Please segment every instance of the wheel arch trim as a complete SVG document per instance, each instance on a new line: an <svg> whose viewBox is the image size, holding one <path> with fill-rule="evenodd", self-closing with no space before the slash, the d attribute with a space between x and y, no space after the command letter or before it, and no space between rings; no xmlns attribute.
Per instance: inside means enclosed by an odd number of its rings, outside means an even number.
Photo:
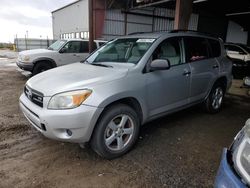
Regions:
<svg viewBox="0 0 250 188"><path fill-rule="evenodd" d="M42 61L46 61L50 62L54 69L54 67L57 67L57 65L55 61L51 58L45 57L41 57L36 59L32 62L34 65Z"/></svg>

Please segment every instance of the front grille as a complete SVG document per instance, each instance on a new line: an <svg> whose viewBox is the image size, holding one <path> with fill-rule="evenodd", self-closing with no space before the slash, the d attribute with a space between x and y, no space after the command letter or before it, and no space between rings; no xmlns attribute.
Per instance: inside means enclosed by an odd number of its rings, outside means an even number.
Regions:
<svg viewBox="0 0 250 188"><path fill-rule="evenodd" d="M25 94L27 98L35 104L41 107L43 107L43 99L44 95L41 93L35 90L34 90L27 86L25 86L24 91Z"/></svg>

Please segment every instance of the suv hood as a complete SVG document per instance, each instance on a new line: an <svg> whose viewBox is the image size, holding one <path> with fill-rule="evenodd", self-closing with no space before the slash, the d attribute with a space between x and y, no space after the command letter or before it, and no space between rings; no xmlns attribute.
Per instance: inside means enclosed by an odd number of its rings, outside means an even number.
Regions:
<svg viewBox="0 0 250 188"><path fill-rule="evenodd" d="M46 96L52 96L58 93L74 90L87 88L91 88L95 85L121 78L125 76L128 72L128 68L109 68L96 66L87 64L79 63L75 63L57 68L55 68L39 74L29 79L26 84L33 89L42 93Z"/></svg>
<svg viewBox="0 0 250 188"><path fill-rule="evenodd" d="M42 53L54 52L52 50L44 49L36 49L32 50L26 50L19 53L19 55L31 55L44 54Z"/></svg>

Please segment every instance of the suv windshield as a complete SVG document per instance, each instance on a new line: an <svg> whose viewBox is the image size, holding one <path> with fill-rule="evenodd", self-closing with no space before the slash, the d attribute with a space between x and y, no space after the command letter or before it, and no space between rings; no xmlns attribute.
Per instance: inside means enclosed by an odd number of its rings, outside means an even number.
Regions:
<svg viewBox="0 0 250 188"><path fill-rule="evenodd" d="M125 38L123 39L117 39L109 42L94 53L87 59L88 64L89 63L99 63L103 62L112 63L112 62L119 63L130 63L137 64L155 40L156 39L136 38Z"/></svg>
<svg viewBox="0 0 250 188"><path fill-rule="evenodd" d="M66 42L66 40L57 40L57 41L50 45L48 48L50 50L58 51Z"/></svg>

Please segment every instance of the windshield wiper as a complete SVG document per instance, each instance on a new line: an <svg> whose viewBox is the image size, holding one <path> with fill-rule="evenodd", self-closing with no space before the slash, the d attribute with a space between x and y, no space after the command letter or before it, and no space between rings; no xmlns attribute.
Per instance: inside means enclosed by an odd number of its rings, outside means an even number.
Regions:
<svg viewBox="0 0 250 188"><path fill-rule="evenodd" d="M102 64L98 63L91 63L87 60L84 60L79 62L83 63L96 66L107 67L113 68L113 66L109 65Z"/></svg>
<svg viewBox="0 0 250 188"><path fill-rule="evenodd" d="M113 68L113 66L109 65L102 64L96 63L90 63L90 65L99 66L104 67L108 67Z"/></svg>
<svg viewBox="0 0 250 188"><path fill-rule="evenodd" d="M79 62L81 63L90 64L88 61L89 60L84 60L86 59L83 60Z"/></svg>

